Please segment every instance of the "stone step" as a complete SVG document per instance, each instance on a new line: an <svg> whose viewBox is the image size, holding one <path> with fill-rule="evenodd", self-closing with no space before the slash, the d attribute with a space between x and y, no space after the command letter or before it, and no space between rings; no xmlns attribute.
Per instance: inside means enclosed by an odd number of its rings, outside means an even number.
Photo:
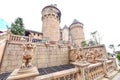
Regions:
<svg viewBox="0 0 120 80"><path fill-rule="evenodd" d="M116 76L114 75L117 75L118 71L112 71L114 72L110 72L107 77L106 75L106 79L107 78L110 80L114 79L112 78Z"/></svg>
<svg viewBox="0 0 120 80"><path fill-rule="evenodd" d="M114 77L117 75L118 71L113 71L109 73L108 76L102 78L101 80L113 80L113 76Z"/></svg>

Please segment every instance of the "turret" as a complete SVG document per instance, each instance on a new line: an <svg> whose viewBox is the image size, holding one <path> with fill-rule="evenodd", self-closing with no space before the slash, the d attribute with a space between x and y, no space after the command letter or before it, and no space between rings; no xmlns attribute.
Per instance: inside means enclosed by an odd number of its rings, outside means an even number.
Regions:
<svg viewBox="0 0 120 80"><path fill-rule="evenodd" d="M85 40L83 29L83 24L77 20L75 18L73 22L70 26L70 36L73 43L74 44L78 46L81 46L81 42Z"/></svg>
<svg viewBox="0 0 120 80"><path fill-rule="evenodd" d="M69 40L69 29L67 25L65 25L62 30L62 40L66 42Z"/></svg>
<svg viewBox="0 0 120 80"><path fill-rule="evenodd" d="M43 8L41 14L42 12L42 29L43 37L47 38L49 41L58 41L60 38L60 29L59 31L60 27L59 27L61 16L61 11L55 6L57 5L50 5L48 6L47 6Z"/></svg>

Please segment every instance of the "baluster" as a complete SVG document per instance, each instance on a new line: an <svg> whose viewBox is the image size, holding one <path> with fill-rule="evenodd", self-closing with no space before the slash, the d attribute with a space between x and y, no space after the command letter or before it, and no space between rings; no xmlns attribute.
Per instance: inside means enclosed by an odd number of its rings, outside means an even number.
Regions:
<svg viewBox="0 0 120 80"><path fill-rule="evenodd" d="M58 77L57 80L60 80L60 77Z"/></svg>
<svg viewBox="0 0 120 80"><path fill-rule="evenodd" d="M73 73L72 76L72 80L75 80L74 75L76 73Z"/></svg>
<svg viewBox="0 0 120 80"><path fill-rule="evenodd" d="M12 36L12 37L13 42L15 37L13 36Z"/></svg>
<svg viewBox="0 0 120 80"><path fill-rule="evenodd" d="M70 80L70 74L68 74L68 80Z"/></svg>

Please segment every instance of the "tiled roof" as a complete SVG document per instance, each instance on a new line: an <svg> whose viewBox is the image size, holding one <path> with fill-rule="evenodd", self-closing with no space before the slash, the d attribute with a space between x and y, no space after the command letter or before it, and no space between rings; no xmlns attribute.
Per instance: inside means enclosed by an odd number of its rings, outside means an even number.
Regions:
<svg viewBox="0 0 120 80"><path fill-rule="evenodd" d="M36 31L31 30L27 29L24 30L27 32L32 32L40 34L44 34L43 33Z"/></svg>

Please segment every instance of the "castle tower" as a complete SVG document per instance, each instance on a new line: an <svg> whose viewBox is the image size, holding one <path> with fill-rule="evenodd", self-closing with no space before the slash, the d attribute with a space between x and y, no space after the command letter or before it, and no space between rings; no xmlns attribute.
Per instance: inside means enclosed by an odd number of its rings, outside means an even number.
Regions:
<svg viewBox="0 0 120 80"><path fill-rule="evenodd" d="M85 41L85 39L83 29L83 24L78 21L77 21L75 18L73 22L70 26L70 36L73 43L78 46L81 46L81 42L84 41Z"/></svg>
<svg viewBox="0 0 120 80"><path fill-rule="evenodd" d="M60 27L59 26L60 22L61 14L60 10L55 6L57 5L51 5L44 7L42 10L42 29L43 37L47 38L49 41L58 41L60 38L60 29L59 31Z"/></svg>
<svg viewBox="0 0 120 80"><path fill-rule="evenodd" d="M69 29L67 25L65 25L62 30L62 40L66 42L69 41Z"/></svg>

